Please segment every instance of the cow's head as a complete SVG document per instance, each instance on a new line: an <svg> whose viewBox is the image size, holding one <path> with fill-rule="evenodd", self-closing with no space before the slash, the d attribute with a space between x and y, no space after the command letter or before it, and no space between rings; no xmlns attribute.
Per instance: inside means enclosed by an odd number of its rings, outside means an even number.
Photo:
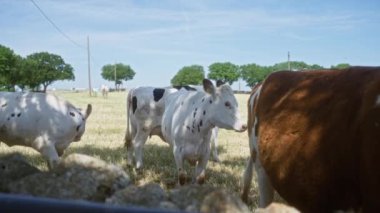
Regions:
<svg viewBox="0 0 380 213"><path fill-rule="evenodd" d="M203 81L204 91L212 96L209 102L210 110L208 110L210 114L210 121L212 124L221 128L229 129L233 129L237 131L242 132L246 130L247 128L246 124L242 123L240 118L240 114L238 108L238 103L232 89L229 85L225 84L218 86L220 87L215 87L210 80L204 79Z"/></svg>
<svg viewBox="0 0 380 213"><path fill-rule="evenodd" d="M80 140L85 131L86 121L90 114L91 114L92 110L92 105L90 104L88 104L86 110L81 110L82 122L80 122L76 128L77 133L73 141L75 141L75 142Z"/></svg>

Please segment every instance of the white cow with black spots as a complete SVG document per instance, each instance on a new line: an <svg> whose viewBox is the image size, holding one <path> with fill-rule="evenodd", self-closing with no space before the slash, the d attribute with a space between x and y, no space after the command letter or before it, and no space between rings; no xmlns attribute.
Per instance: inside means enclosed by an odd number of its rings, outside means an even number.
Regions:
<svg viewBox="0 0 380 213"><path fill-rule="evenodd" d="M90 103L85 111L80 110L68 102L63 100L52 94L38 93L22 93L0 92L0 141L10 146L18 145L31 147L38 151L46 159L50 169L55 167L59 163L59 158L67 147L73 142L79 141L85 130L86 120L90 114L92 109Z"/></svg>
<svg viewBox="0 0 380 213"><path fill-rule="evenodd" d="M175 162L177 167L179 184L184 185L186 178L186 173L183 166L184 160L188 160L191 164L196 165L195 172L195 179L197 183L202 184L205 179L205 169L209 159L210 153L210 141L212 130L215 126L220 128L231 129L241 132L245 131L247 127L241 120L238 109L238 103L229 85L222 85L219 87L215 87L210 80L204 79L203 82L204 92L191 92L184 90L171 94L165 99L165 103L166 107L162 119L162 132L166 141L172 145Z"/></svg>
<svg viewBox="0 0 380 213"><path fill-rule="evenodd" d="M149 136L156 135L162 138L161 129L161 120L164 109L164 102L163 98L169 94L169 93L177 91L176 89L147 87L137 87L129 91L127 98L127 127L125 135L125 145L127 148L127 164L132 166L136 162L136 169L140 170L143 166L143 147Z"/></svg>
<svg viewBox="0 0 380 213"><path fill-rule="evenodd" d="M192 92L199 91L203 91L203 87L190 85L192 86L182 86L171 88L158 88L146 86L138 87L130 90L127 97L127 127L125 135L125 145L127 148L127 164L131 166L136 164L136 169L142 169L143 165L143 147L149 137L153 135L159 136L162 140L166 140L162 137L161 128L162 115L165 109L165 97L172 93L176 92L180 89L184 89ZM214 161L219 162L217 150L217 142L218 128L213 128L211 143L212 145L212 158Z"/></svg>

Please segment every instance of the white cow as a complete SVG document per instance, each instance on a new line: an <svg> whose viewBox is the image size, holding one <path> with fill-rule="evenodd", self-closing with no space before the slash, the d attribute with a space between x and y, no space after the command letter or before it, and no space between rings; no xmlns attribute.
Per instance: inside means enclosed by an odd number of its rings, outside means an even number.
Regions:
<svg viewBox="0 0 380 213"><path fill-rule="evenodd" d="M161 121L165 106L164 98L168 95L177 91L182 88L194 92L199 90L203 91L203 87L195 86L190 86L170 88L161 88L149 87L143 86L145 87L138 87L130 90L127 97L127 127L124 140L127 148L127 165L133 165L133 160L135 160L136 165L136 169L141 169L143 166L143 147L149 136L156 135L165 141L161 132ZM211 143L212 145L212 160L219 162L217 150L217 142L218 128L213 128Z"/></svg>
<svg viewBox="0 0 380 213"><path fill-rule="evenodd" d="M164 111L164 104L163 97L176 90L171 89L148 87L139 87L130 90L127 97L127 127L125 135L125 145L127 148L127 165L133 165L133 159L136 163L136 169L141 169L143 166L143 147L149 136L156 135L162 137L160 128L162 115Z"/></svg>
<svg viewBox="0 0 380 213"><path fill-rule="evenodd" d="M184 160L188 160L192 164L196 165L195 174L196 182L202 184L205 179L205 170L210 154L210 141L212 130L215 126L226 129L233 129L240 132L245 131L247 127L240 119L238 108L238 103L229 84L218 87L214 87L211 81L204 79L203 84L205 92L191 92L184 90L168 95L165 101L166 107L162 119L162 123L161 130L166 141L172 145L175 161L178 171L178 179L180 184L183 185L186 179L186 173L183 169Z"/></svg>
<svg viewBox="0 0 380 213"><path fill-rule="evenodd" d="M108 98L109 88L107 85L101 85L101 90L103 98Z"/></svg>
<svg viewBox="0 0 380 213"><path fill-rule="evenodd" d="M81 111L68 102L60 99L52 94L38 93L22 93L0 92L0 140L9 146L18 145L31 147L40 152L47 162L50 169L55 167L59 163L59 158L71 142L79 141L85 130L86 121L92 110L90 103L85 111Z"/></svg>

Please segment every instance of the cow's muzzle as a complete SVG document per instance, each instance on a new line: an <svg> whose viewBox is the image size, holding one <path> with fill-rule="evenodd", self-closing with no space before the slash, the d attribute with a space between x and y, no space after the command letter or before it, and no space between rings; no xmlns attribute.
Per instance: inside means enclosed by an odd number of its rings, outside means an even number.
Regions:
<svg viewBox="0 0 380 213"><path fill-rule="evenodd" d="M237 132L244 132L247 128L247 126L248 125L244 124L240 126L241 127L234 130Z"/></svg>

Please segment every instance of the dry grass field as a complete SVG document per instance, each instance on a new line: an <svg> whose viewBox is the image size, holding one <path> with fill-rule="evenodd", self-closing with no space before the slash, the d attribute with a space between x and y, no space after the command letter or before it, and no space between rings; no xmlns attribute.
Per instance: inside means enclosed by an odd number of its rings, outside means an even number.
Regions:
<svg viewBox="0 0 380 213"><path fill-rule="evenodd" d="M106 100L99 93L97 97L89 97L88 93L80 92L80 93L56 91L55 94L69 101L78 107L85 108L88 103L92 104L93 110L88 120L85 133L81 141L72 143L66 151L65 156L71 153L81 153L100 158L108 162L116 164L124 168L130 175L133 181L138 185L153 182L160 184L165 189L169 189L174 187L176 180L176 172L174 160L169 145L162 141L155 135L146 142L144 149L144 170L142 174L136 174L132 169L127 168L125 159L126 151L123 140L126 127L126 92L111 92ZM207 179L205 183L213 186L222 187L239 194L242 176L249 153L248 138L247 132L239 133L232 131L220 130L218 138L219 142L218 149L222 163L209 162L206 172ZM8 147L4 144L0 144L0 155L12 152L19 152L26 156L32 164L42 169L46 170L47 166L44 160L37 152L30 148L18 147ZM242 119L247 120L247 94L236 94L239 103ZM257 184L254 178L252 182L249 207L254 209L258 204ZM189 175L194 170L188 166L187 169Z"/></svg>

